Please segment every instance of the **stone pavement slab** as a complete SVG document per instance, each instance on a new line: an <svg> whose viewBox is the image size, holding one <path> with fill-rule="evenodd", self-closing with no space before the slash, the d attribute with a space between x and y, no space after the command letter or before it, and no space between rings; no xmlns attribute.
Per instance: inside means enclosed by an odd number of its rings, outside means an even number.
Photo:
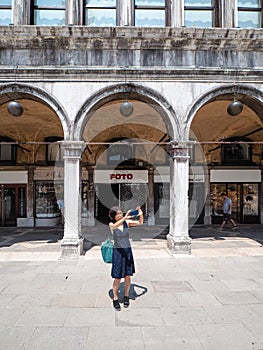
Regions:
<svg viewBox="0 0 263 350"><path fill-rule="evenodd" d="M205 350L198 336L194 331L191 325L180 325L180 327L176 324L170 326L163 326L155 327L157 326L143 328L143 334L145 349L156 349L154 350L163 349L175 349L182 350L188 349Z"/></svg>
<svg viewBox="0 0 263 350"><path fill-rule="evenodd" d="M19 350L26 349L25 345L28 340L32 339L35 329L35 327L28 327L30 326L22 327L17 327L13 325L9 326L11 327L4 327L0 326L0 338L1 340L0 345L0 349L2 350L6 349L11 350L15 349Z"/></svg>
<svg viewBox="0 0 263 350"><path fill-rule="evenodd" d="M159 349L165 347L176 350L187 349L217 350L226 349L250 349L262 350L263 338L263 310L262 299L255 294L260 292L263 279L262 258L257 256L195 257L187 255L183 257L153 258L139 259L135 261L137 271L133 278L130 294L131 300L130 308L116 312L112 306L112 280L110 276L110 266L97 259L87 259L83 256L76 260L49 262L23 262L20 270L20 262L1 262L0 281L4 280L3 288L0 293L1 306L0 321L1 348L9 350L18 349L69 349L73 350L86 349L98 349L103 350L128 348L133 349ZM123 295L123 282L120 289L120 301ZM253 278L248 278L250 271L253 272Z"/></svg>
<svg viewBox="0 0 263 350"><path fill-rule="evenodd" d="M259 229L252 238L240 236L230 237L224 232L217 236L217 232L204 228L196 230L192 245L192 254L171 256L167 249L165 240L161 238L151 239L148 245L145 240L132 241L135 259L136 272L132 279L130 294L130 307L117 312L112 308L112 280L110 276L111 265L102 262L99 246L95 246L84 255L73 259L60 259L60 245L56 243L57 251L49 248L52 243L40 244L38 238L37 249L43 251L33 252L31 244L22 244L22 234L17 242L12 238L12 245L0 248L0 350L61 350L114 350L119 349L158 350L162 348L174 350L263 350L263 252ZM124 297L123 281L120 288L120 301ZM30 240L34 239L30 230Z"/></svg>
<svg viewBox="0 0 263 350"><path fill-rule="evenodd" d="M82 350L86 349L86 347L89 331L86 327L70 328L72 327L37 327L34 331L32 335L27 340L24 344L23 349L32 350L48 350L52 349L61 350L68 350L77 349Z"/></svg>
<svg viewBox="0 0 263 350"><path fill-rule="evenodd" d="M236 323L224 325L220 324L200 325L194 325L193 327L194 331L198 334L199 338L202 339L202 344L205 349L218 349L231 350L236 349L240 350L255 349L254 345L255 343L255 336L241 323Z"/></svg>
<svg viewBox="0 0 263 350"><path fill-rule="evenodd" d="M142 327L136 326L131 327L125 325L120 327L112 326L106 326L102 328L97 326L92 328L91 326L87 343L87 349L99 350L104 349L112 349L121 350L125 349L132 350L145 350L142 329ZM107 344L107 347L104 346Z"/></svg>

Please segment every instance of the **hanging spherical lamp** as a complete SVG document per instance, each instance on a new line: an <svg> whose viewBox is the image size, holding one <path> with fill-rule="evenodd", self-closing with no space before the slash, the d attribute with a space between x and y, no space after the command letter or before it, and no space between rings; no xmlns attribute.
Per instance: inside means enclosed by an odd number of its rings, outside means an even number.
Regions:
<svg viewBox="0 0 263 350"><path fill-rule="evenodd" d="M236 116L240 114L241 113L243 109L243 105L241 101L235 100L234 101L230 103L227 109L227 113L232 116Z"/></svg>
<svg viewBox="0 0 263 350"><path fill-rule="evenodd" d="M123 116L127 117L130 116L133 112L133 106L131 102L127 101L123 102L120 106L120 112Z"/></svg>
<svg viewBox="0 0 263 350"><path fill-rule="evenodd" d="M18 65L17 67L16 65L15 70L15 80L14 85L12 88L12 89L14 93L14 99L8 103L7 109L8 109L9 114L11 114L13 116L18 117L22 115L24 111L22 106L19 101L16 100L17 85L16 82Z"/></svg>
<svg viewBox="0 0 263 350"><path fill-rule="evenodd" d="M16 100L9 102L7 108L9 113L13 116L18 117L22 115L23 113L23 106Z"/></svg>

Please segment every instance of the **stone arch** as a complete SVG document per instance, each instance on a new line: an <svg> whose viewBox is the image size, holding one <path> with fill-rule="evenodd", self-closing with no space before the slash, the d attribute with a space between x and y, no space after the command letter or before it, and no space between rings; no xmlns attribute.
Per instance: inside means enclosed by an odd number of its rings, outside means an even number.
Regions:
<svg viewBox="0 0 263 350"><path fill-rule="evenodd" d="M191 107L187 115L186 122L185 135L188 140L190 132L191 124L198 110L206 104L210 102L221 100L232 100L235 94L241 102L249 107L257 114L259 118L263 121L263 92L251 86L240 85L232 84L233 85L219 86L212 89L205 93L194 102Z"/></svg>
<svg viewBox="0 0 263 350"><path fill-rule="evenodd" d="M118 84L112 86L106 87L98 91L87 100L76 115L74 126L73 135L73 140L81 140L82 138L83 131L92 113L97 109L107 103L114 100L125 99L128 93L129 99L135 99L142 102L151 103L153 108L157 110L161 116L167 128L167 132L171 140L178 140L181 134L179 122L174 110L167 100L157 92L150 88L132 84Z"/></svg>
<svg viewBox="0 0 263 350"><path fill-rule="evenodd" d="M70 138L70 123L67 114L64 109L58 101L52 95L41 88L25 84L17 83L9 83L11 84L0 85L0 105L10 101L15 98L18 99L27 99L35 101L43 104L52 109L56 114L60 120L63 129L64 137L65 141Z"/></svg>

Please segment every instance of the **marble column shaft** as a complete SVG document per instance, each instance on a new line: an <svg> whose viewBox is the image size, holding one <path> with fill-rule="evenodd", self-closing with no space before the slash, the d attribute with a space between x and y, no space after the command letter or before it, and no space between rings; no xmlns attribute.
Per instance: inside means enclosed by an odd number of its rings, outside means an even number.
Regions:
<svg viewBox="0 0 263 350"><path fill-rule="evenodd" d="M176 143L171 142L167 147L171 157L170 174L170 226L169 233L167 237L167 244L171 253L191 253L191 240L188 233L188 202L189 174L189 157L188 155L189 149L187 145L179 145Z"/></svg>
<svg viewBox="0 0 263 350"><path fill-rule="evenodd" d="M64 218L65 222L64 227L64 236L61 244L62 246L62 255L80 254L82 249L81 247L82 243L81 236L81 206L80 183L80 167L81 155L85 147L85 143L80 141L62 141L62 147L64 151Z"/></svg>

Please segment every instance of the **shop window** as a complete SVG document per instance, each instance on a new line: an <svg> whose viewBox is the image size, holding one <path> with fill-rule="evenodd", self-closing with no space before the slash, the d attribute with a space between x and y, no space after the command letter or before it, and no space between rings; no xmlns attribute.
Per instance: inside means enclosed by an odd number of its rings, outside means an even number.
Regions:
<svg viewBox="0 0 263 350"><path fill-rule="evenodd" d="M243 143L231 143L223 144L222 147L222 160L223 164L227 165L228 164L234 165L235 164L244 164L251 163L251 156L252 158L251 150L251 146L248 144L241 142ZM231 138L229 139L224 140L228 142L231 141L240 141L240 139L236 138ZM246 140L241 140L244 141Z"/></svg>
<svg viewBox="0 0 263 350"><path fill-rule="evenodd" d="M60 188L63 188L63 184L56 184L55 188L54 182L42 181L35 181L35 192L36 196L35 205L36 205L35 209L36 217L39 218L52 218L59 217L61 214L58 203L58 198L59 200L61 195L60 192Z"/></svg>
<svg viewBox="0 0 263 350"><path fill-rule="evenodd" d="M258 201L259 196L258 189L258 184L244 184L243 187L243 195L244 211L244 215L256 216L259 215L259 204L258 206L259 200Z"/></svg>
<svg viewBox="0 0 263 350"><path fill-rule="evenodd" d="M65 25L66 19L66 0L33 0L32 13L32 18L31 22L36 25L44 25L53 26Z"/></svg>
<svg viewBox="0 0 263 350"><path fill-rule="evenodd" d="M163 27L167 24L166 15L167 1L163 0L134 0L134 25L140 27Z"/></svg>
<svg viewBox="0 0 263 350"><path fill-rule="evenodd" d="M226 193L228 197L232 200L232 215L234 219L241 223L248 224L256 223L260 223L260 205L259 207L260 199L260 185L256 183L219 183L215 184L211 184L210 189L212 224L221 224L223 217L223 199L221 195L222 193Z"/></svg>
<svg viewBox="0 0 263 350"><path fill-rule="evenodd" d="M0 0L0 25L8 25L12 23L12 0Z"/></svg>
<svg viewBox="0 0 263 350"><path fill-rule="evenodd" d="M16 163L17 145L13 144L15 141L10 138L6 137L0 137L0 163L3 164L14 164Z"/></svg>
<svg viewBox="0 0 263 350"><path fill-rule="evenodd" d="M219 10L218 12L219 0L185 0L184 5L185 3L184 10L184 23L186 27L219 27Z"/></svg>
<svg viewBox="0 0 263 350"><path fill-rule="evenodd" d="M61 148L61 144L57 142L63 140L63 138L61 137L57 137L53 136L55 137L49 137L45 138L45 142L49 143L46 146L46 163L49 164L53 164L57 162L62 162L63 160L63 153Z"/></svg>
<svg viewBox="0 0 263 350"><path fill-rule="evenodd" d="M262 26L262 0L238 0L238 27L243 28L261 28Z"/></svg>
<svg viewBox="0 0 263 350"><path fill-rule="evenodd" d="M118 25L117 20L117 0L85 0L84 7L84 21L85 25L89 26L104 27L111 26L109 27Z"/></svg>

